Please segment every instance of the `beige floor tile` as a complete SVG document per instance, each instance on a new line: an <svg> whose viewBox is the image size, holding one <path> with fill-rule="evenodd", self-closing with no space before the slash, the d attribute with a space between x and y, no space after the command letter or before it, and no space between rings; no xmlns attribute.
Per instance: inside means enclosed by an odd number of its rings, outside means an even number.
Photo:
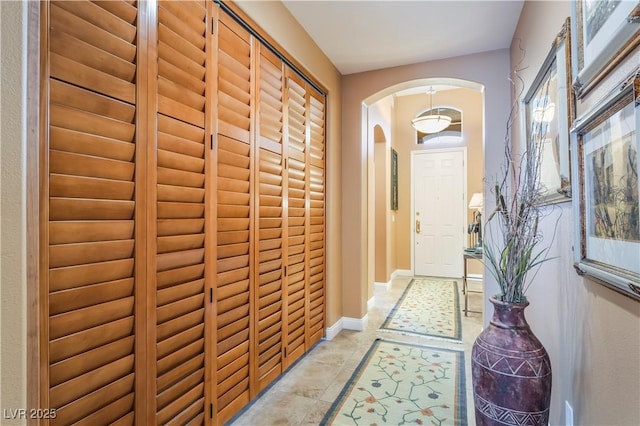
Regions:
<svg viewBox="0 0 640 426"><path fill-rule="evenodd" d="M265 394L240 417L236 421L232 423L237 426L247 426L268 425L270 426L301 425L304 419L314 408L318 404L318 400L272 389Z"/></svg>
<svg viewBox="0 0 640 426"><path fill-rule="evenodd" d="M323 340L290 369L242 413L230 423L235 426L271 426L284 425L311 426L319 424L348 381L376 338L464 350L467 394L467 409L470 426L474 424L470 363L471 348L475 339L482 329L482 314L470 313L466 316L461 312L463 342L386 332L378 330L400 297L410 281L409 277L399 277L393 281L389 290L375 290L374 305L368 312L368 326L363 332L344 330L332 340ZM469 293L469 309L480 310L482 306L483 295L479 293ZM460 293L460 308L464 303L464 296Z"/></svg>
<svg viewBox="0 0 640 426"><path fill-rule="evenodd" d="M316 426L320 424L326 413L330 408L333 402L317 401L312 409L303 420L300 426Z"/></svg>

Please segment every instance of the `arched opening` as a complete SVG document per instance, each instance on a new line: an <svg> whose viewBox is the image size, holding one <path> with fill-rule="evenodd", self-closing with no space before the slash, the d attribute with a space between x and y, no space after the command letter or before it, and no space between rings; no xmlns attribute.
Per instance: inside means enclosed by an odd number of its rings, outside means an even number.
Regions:
<svg viewBox="0 0 640 426"><path fill-rule="evenodd" d="M387 142L386 137L384 133L384 131L380 125L375 125L373 131L374 129L374 143L385 143Z"/></svg>
<svg viewBox="0 0 640 426"><path fill-rule="evenodd" d="M373 275L369 271L369 266L375 260L368 250L370 236L367 231L369 223L373 223L368 216L369 208L369 175L373 173L373 158L372 125L367 119L369 112L376 102L388 97L393 104L393 94L402 90L413 89L426 95L425 87L435 84L443 84L475 90L483 98L482 107L484 119L482 141L484 152L484 174L488 178L499 174L505 134L505 126L509 113L510 98L509 71L509 52L505 49L477 55L471 55L410 65L402 67L343 76L342 91L341 193L342 278L343 285L341 289L343 313L342 328L360 329L367 324L367 305L373 286ZM484 290L491 295L500 288L494 278L484 273ZM495 202L488 186L483 188L486 206ZM402 181L403 165L399 164L399 186L407 183ZM393 141L399 137L393 131L386 134ZM421 109L425 107L426 103L412 111L412 118ZM403 207L403 200L399 199L399 208ZM411 126L407 124L406 130L411 132Z"/></svg>
<svg viewBox="0 0 640 426"><path fill-rule="evenodd" d="M466 198L466 205L473 193L483 192L484 159L484 85L465 80L437 78L410 81L386 88L364 101L362 118L367 130L366 143L363 149L366 153L366 168L367 244L366 254L367 300L371 301L374 294L374 285L388 285L396 275L414 275L413 203L411 158L413 152L463 147L468 154L465 190L460 196ZM422 135L411 126L411 119L430 109L426 87L437 86L442 88L433 99L433 106L440 105L440 114L445 104L455 118L452 126L436 134ZM390 154L393 149L398 155L398 210L392 211L388 202L390 192ZM458 229L465 230L473 218L473 212L469 209ZM482 275L482 268L475 264L471 274ZM462 115L470 123L462 128ZM383 129L388 129L387 138Z"/></svg>

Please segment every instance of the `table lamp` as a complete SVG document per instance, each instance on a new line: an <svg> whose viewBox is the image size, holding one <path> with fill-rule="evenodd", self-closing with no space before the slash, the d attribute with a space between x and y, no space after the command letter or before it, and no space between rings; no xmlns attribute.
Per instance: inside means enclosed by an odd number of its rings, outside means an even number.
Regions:
<svg viewBox="0 0 640 426"><path fill-rule="evenodd" d="M483 250L482 233L482 225L481 220L483 205L483 193L474 193L467 208L477 211L474 214L474 218L476 222L477 227L478 237L477 242L475 246L475 250L480 252Z"/></svg>

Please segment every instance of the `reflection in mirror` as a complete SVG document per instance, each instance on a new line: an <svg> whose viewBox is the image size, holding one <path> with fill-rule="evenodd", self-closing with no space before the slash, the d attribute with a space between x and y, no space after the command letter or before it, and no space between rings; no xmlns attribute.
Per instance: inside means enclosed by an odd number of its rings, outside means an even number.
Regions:
<svg viewBox="0 0 640 426"><path fill-rule="evenodd" d="M544 62L524 99L525 113L525 130L527 138L527 149L542 149L541 182L546 189L543 204L558 202L567 201L571 198L570 164L569 129L574 117L574 98L571 83L570 68L570 42L567 32L569 22L568 19L554 41L552 48ZM546 135L542 138L533 138L534 134L542 134ZM534 139L538 141L539 146L533 146Z"/></svg>

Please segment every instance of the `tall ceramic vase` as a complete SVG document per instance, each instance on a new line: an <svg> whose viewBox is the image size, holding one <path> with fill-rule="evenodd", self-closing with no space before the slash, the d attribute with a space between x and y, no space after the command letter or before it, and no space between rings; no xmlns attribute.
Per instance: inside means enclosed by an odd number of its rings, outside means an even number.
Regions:
<svg viewBox="0 0 640 426"><path fill-rule="evenodd" d="M489 325L477 338L472 348L472 375L476 422L477 426L488 425L548 425L552 378L550 361L546 350L530 329L524 315L524 310L529 303L507 303L491 298L494 308L493 317Z"/></svg>

